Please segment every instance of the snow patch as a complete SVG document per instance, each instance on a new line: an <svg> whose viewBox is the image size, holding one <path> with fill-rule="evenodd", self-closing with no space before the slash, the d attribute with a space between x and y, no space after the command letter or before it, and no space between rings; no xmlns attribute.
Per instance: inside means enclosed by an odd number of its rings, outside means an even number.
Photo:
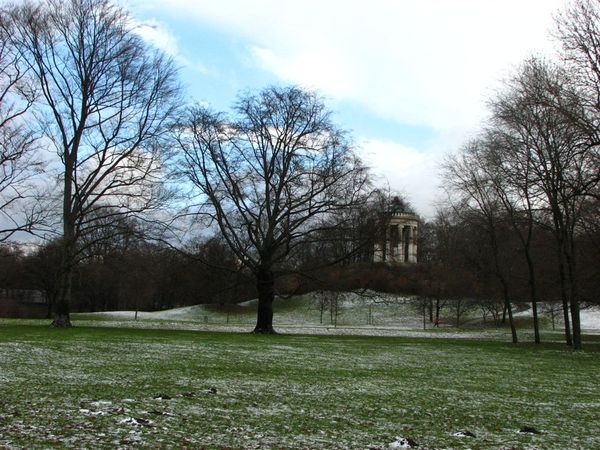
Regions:
<svg viewBox="0 0 600 450"><path fill-rule="evenodd" d="M388 445L388 449L392 450L393 449L399 449L412 448L412 446L416 445L413 441L407 438L396 436L395 441L391 443Z"/></svg>
<svg viewBox="0 0 600 450"><path fill-rule="evenodd" d="M98 400L100 401L95 401L91 403L91 405L97 408L100 407L104 407L112 405L112 402L103 400Z"/></svg>
<svg viewBox="0 0 600 450"><path fill-rule="evenodd" d="M468 431L459 431L452 434L455 437L461 437L459 438L468 437L477 437L472 432Z"/></svg>
<svg viewBox="0 0 600 450"><path fill-rule="evenodd" d="M140 426L148 426L153 424L154 422L152 420L140 418L129 417L120 420L117 422L119 425Z"/></svg>
<svg viewBox="0 0 600 450"><path fill-rule="evenodd" d="M88 409L83 408L79 409L79 412L85 415L93 417L98 416L103 416L108 415L108 412L104 411L95 411Z"/></svg>
<svg viewBox="0 0 600 450"><path fill-rule="evenodd" d="M600 330L600 308L595 307L581 310L580 313L581 328L584 329L596 330Z"/></svg>

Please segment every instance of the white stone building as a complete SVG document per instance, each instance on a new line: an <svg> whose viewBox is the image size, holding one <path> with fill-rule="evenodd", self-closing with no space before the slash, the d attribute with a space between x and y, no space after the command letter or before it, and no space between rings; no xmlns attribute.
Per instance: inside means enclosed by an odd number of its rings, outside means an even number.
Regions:
<svg viewBox="0 0 600 450"><path fill-rule="evenodd" d="M389 214L389 222L386 228L385 237L375 246L373 258L375 262L402 263L417 263L417 241L419 221L418 215L410 212L406 212L393 207Z"/></svg>

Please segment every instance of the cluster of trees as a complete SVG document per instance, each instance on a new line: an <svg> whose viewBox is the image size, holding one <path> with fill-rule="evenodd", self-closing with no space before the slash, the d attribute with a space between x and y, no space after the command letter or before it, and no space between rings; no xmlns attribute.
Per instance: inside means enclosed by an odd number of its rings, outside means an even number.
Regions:
<svg viewBox="0 0 600 450"><path fill-rule="evenodd" d="M80 242L93 240L98 228L118 228L117 223L122 216L152 210L162 198L161 183L165 140L178 105L179 91L175 66L171 60L149 46L135 32L132 20L127 13L106 0L47 0L39 2L28 1L5 6L2 11L0 25L1 46L8 57L0 82L5 93L0 108L6 118L1 125L1 136L10 136L2 152L9 155L6 165L16 167L9 188L3 190L3 205L18 204L42 213L20 214L3 210L16 223L3 233L44 228L57 233L55 242L58 253L57 295L54 300L55 326L68 326L73 274L84 249ZM29 157L43 164L44 172L30 170ZM31 201L21 202L24 197Z"/></svg>
<svg viewBox="0 0 600 450"><path fill-rule="evenodd" d="M238 269L236 260L224 244L215 239L210 239L191 246L185 254L167 246L149 242L141 237L129 234L105 241L100 247L87 250L87 256L78 263L73 274L71 311L157 310L201 303L235 303L256 297L255 291L248 277ZM57 269L61 256L61 250L57 243L52 242L33 251L24 252L22 246L3 246L0 258L1 277L0 286L10 294L33 290L42 292L45 308L38 307L37 313L45 317L51 317L59 290L59 281Z"/></svg>
<svg viewBox="0 0 600 450"><path fill-rule="evenodd" d="M42 234L51 242L32 257L52 260L51 290L48 295L56 326L69 326L73 299L86 303L76 278L87 271L88 286L97 277L94 295L104 296L114 282L124 291L150 290L152 283L142 283L158 269L152 262L156 254L167 261L179 252L215 271L229 265L227 258L215 265L201 254L211 245L204 242L200 251L190 251L190 241L181 243L184 224L203 237L215 235L225 244L236 270L254 280L259 302L256 332L272 332L272 304L276 279L303 265L311 254L322 263L358 254L366 245L365 239L357 235L355 219L371 194L368 172L355 153L348 136L331 122L330 115L319 95L294 87L273 87L240 96L231 116L199 107L184 108L175 66L170 58L144 41L136 31L136 24L126 11L110 0L29 0L4 6L1 11L0 132L4 179L0 183L1 237L4 241L20 231ZM125 279L108 283L110 267L130 268ZM162 296L153 294L153 306L165 306ZM127 300L116 300L113 294L111 302L124 307ZM145 236L142 243L133 238L139 234ZM198 278L203 271L193 270Z"/></svg>
<svg viewBox="0 0 600 450"><path fill-rule="evenodd" d="M445 182L450 195L451 207L437 221L446 221L449 227L464 227L471 239L485 239L481 244L488 252L487 266L473 274L486 273L495 278L512 324L511 302L518 298L527 298L532 305L536 342L540 341L537 311L539 299L562 301L566 343L576 349L581 349L580 305L586 301L592 301L598 291L598 272L600 200L600 158L599 148L600 101L600 5L595 1L579 0L574 2L558 16L556 34L562 46L562 59L555 61L534 57L526 60L511 78L506 81L504 89L490 101L490 119L480 134L444 164ZM517 339L513 323L513 341Z"/></svg>
<svg viewBox="0 0 600 450"><path fill-rule="evenodd" d="M46 244L27 255L6 247L2 259L21 269L2 282L8 287L34 287L45 292L56 326L69 326L71 309L151 309L207 301L224 303L259 297L256 332L273 333L273 297L277 293L370 288L421 295L423 311L435 322L445 301L452 298L458 320L467 298L478 299L481 307L494 317L507 316L517 341L511 305L526 298L532 303L537 343L539 339L537 302L558 299L563 303L566 343L581 349L580 304L593 300L598 278L599 207L600 33L600 6L591 0L575 0L558 19L557 35L564 49L559 63L536 58L526 61L491 104L491 118L482 133L443 165L450 200L432 222L422 224L419 243L421 265L411 269L372 264L373 250L385 236L391 194L375 189L347 134L334 125L321 97L298 87L273 87L240 96L230 115L185 104L174 61L139 37L134 19L111 0L30 0L2 6L0 17L0 242L9 241L20 231L44 236Z"/></svg>
<svg viewBox="0 0 600 450"><path fill-rule="evenodd" d="M256 298L258 293L253 273L243 264L219 234L190 242L185 246L176 248L168 243L150 240L141 228L142 224L124 216L119 222L106 227L99 224L94 233L79 242L79 258L73 273L71 311L132 310L156 310L203 303L226 305ZM338 292L370 289L378 291L416 293L416 268L372 264L373 242L374 237L365 230L374 223L375 211L368 217L368 204L360 206L366 215L354 223L356 230L352 233L342 228L338 232L361 237L355 240L345 237L335 238L329 233L303 246L278 265L273 290L280 295L302 294L319 290ZM38 247L6 244L0 248L0 287L13 293L28 290L36 290L42 293L48 310L37 311L49 316L53 313L60 290L60 268L61 254L60 241L51 241ZM338 247L341 241L346 242L345 258L341 258L342 252Z"/></svg>

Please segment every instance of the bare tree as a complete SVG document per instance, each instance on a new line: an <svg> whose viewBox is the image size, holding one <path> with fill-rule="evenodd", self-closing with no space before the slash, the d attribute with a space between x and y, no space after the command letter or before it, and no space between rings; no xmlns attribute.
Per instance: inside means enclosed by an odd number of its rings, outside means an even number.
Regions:
<svg viewBox="0 0 600 450"><path fill-rule="evenodd" d="M37 152L37 135L26 124L31 107L36 97L36 91L29 78L27 65L11 42L11 28L0 13L0 242L6 241L19 231L32 232L36 226L42 225L45 216L38 200L33 178L41 172L42 167Z"/></svg>
<svg viewBox="0 0 600 450"><path fill-rule="evenodd" d="M536 270L532 249L536 224L537 189L531 176L533 160L526 154L524 158L515 157L515 150L519 148L519 143L509 132L505 133L501 126L486 133L486 166L495 191L501 203L512 228L520 243L527 266L528 275L529 297L532 308L534 331L534 342L537 344L541 343L538 313L538 294Z"/></svg>
<svg viewBox="0 0 600 450"><path fill-rule="evenodd" d="M457 297L450 300L448 305L455 318L455 324L456 328L460 328L461 322L461 318L468 312L473 309L476 302L469 298L463 297ZM514 337L513 338L513 343L516 343Z"/></svg>
<svg viewBox="0 0 600 450"><path fill-rule="evenodd" d="M567 343L571 344L569 328L569 307L572 326L572 345L576 349L581 349L581 334L579 312L580 295L579 291L577 237L582 215L582 208L587 198L595 191L598 184L597 158L593 136L581 124L588 121L588 115L581 91L573 85L571 74L560 67L535 59L530 59L509 82L507 91L493 102L493 114L495 123L512 133L512 156L504 161L505 166L512 165L512 173L523 173L523 167L526 167L527 180L535 207L540 210L541 222L548 225L555 238L564 310L565 331Z"/></svg>
<svg viewBox="0 0 600 450"><path fill-rule="evenodd" d="M226 242L255 278L258 294L257 333L273 333L273 315L274 283L284 267L287 258L302 246L317 238L320 231L337 225L331 218L359 205L367 183L367 173L352 149L345 134L334 126L322 101L316 94L294 87L270 87L256 94L243 94L235 106L236 115L232 119L196 106L190 111L189 120L180 127L179 142L184 158L183 173L192 183L203 204L199 211L215 222Z"/></svg>
<svg viewBox="0 0 600 450"><path fill-rule="evenodd" d="M493 199L498 218L510 225L523 250L523 255L527 264L528 272L529 295L532 307L535 343L540 343L539 325L537 307L537 294L536 273L532 251L535 223L534 204L538 203L536 196L539 191L536 187L531 176L532 168L532 160L519 152L520 142L499 122L493 123L475 142L463 149L462 159L467 161L462 165L462 172L470 166L473 174L477 173L481 184L485 184L489 192L489 198ZM492 249L499 247L497 236L492 242ZM467 192L463 182L459 187L462 192ZM501 275L503 285L507 283L506 275Z"/></svg>
<svg viewBox="0 0 600 450"><path fill-rule="evenodd" d="M587 178L586 194L600 200L600 191L597 186L600 181L600 3L595 0L572 0L556 17L556 24L555 35L562 47L562 61L568 74L569 82L574 88L570 89L576 93L577 108L573 109L570 102L558 101L554 97L552 105L568 118L572 127L576 127L587 136L587 159L589 172ZM548 96L545 101L550 101Z"/></svg>
<svg viewBox="0 0 600 450"><path fill-rule="evenodd" d="M5 14L11 29L11 43L17 49L41 92L37 113L46 140L55 150L60 159L62 190L62 248L60 285L56 303L54 325L70 326L69 309L73 270L75 263L78 243L104 210L111 216L145 211L155 205L160 193L161 159L161 141L167 132L178 102L178 86L175 69L171 60L158 51L150 48L135 31L135 24L128 14L109 0L44 0L37 2L29 1L8 7Z"/></svg>
<svg viewBox="0 0 600 450"><path fill-rule="evenodd" d="M456 227L452 219L452 212L449 207L443 208L438 207L434 219L430 222L423 222L420 227L419 240L419 257L420 265L425 268L425 274L422 280L423 285L420 294L430 298L430 321L435 324L439 323L441 311L446 305L450 280L453 276L452 270L457 268L461 265L457 260L465 254L461 251L459 240L456 236Z"/></svg>
<svg viewBox="0 0 600 450"><path fill-rule="evenodd" d="M444 178L449 193L458 196L458 211L476 218L482 223L482 227L489 241L493 262L494 272L502 287L505 308L508 313L513 343L518 343L518 338L513 319L509 275L510 268L501 254L503 250L499 236L500 223L503 215L502 204L494 185L493 178L486 164L485 143L481 140L474 140L463 147L460 154L449 157L443 166ZM460 303L456 310L460 310Z"/></svg>
<svg viewBox="0 0 600 450"><path fill-rule="evenodd" d="M600 110L600 4L595 0L573 0L556 16L556 26L555 35L561 45L563 52L563 59L568 65L571 70L572 79L587 94L586 103L596 110ZM572 118L578 121L586 118L581 116Z"/></svg>

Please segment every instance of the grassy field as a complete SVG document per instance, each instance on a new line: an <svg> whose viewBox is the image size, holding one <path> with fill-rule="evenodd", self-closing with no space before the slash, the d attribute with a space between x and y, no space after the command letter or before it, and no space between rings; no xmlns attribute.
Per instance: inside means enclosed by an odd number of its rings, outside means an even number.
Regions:
<svg viewBox="0 0 600 450"><path fill-rule="evenodd" d="M0 325L0 448L310 448L386 449L398 446L397 437L411 438L416 448L527 449L600 449L600 342L589 342L585 352L572 353L559 344L513 346L504 342L439 339L282 335L275 336L171 330L87 327L59 330L4 319ZM518 432L526 426L535 429L539 434ZM467 430L476 437L453 436Z"/></svg>

